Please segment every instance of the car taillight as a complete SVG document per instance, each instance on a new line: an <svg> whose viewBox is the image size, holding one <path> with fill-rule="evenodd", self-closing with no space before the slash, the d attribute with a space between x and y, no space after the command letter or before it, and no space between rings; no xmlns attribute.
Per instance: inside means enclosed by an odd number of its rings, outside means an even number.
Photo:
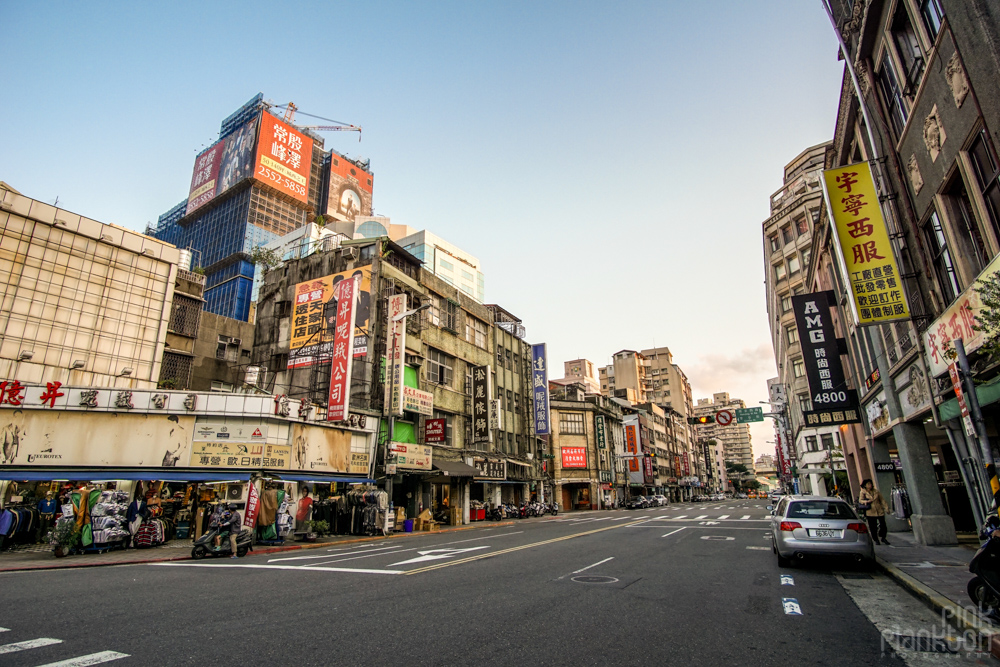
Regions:
<svg viewBox="0 0 1000 667"><path fill-rule="evenodd" d="M866 524L860 523L851 523L847 525L847 530L853 530L860 534L864 534L868 532L868 528Z"/></svg>
<svg viewBox="0 0 1000 667"><path fill-rule="evenodd" d="M797 522L787 521L782 521L780 524L780 531L786 531L790 532L796 529L802 528L801 524Z"/></svg>

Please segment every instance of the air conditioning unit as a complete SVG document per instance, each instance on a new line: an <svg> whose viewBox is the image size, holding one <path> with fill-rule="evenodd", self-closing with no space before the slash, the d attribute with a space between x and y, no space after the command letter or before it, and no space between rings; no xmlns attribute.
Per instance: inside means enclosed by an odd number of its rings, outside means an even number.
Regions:
<svg viewBox="0 0 1000 667"><path fill-rule="evenodd" d="M358 258L359 254L358 247L347 247L342 249L342 256L346 259L354 260Z"/></svg>
<svg viewBox="0 0 1000 667"><path fill-rule="evenodd" d="M238 504L239 503L245 503L247 499L248 485L247 483L231 483L226 486L224 497L225 502Z"/></svg>

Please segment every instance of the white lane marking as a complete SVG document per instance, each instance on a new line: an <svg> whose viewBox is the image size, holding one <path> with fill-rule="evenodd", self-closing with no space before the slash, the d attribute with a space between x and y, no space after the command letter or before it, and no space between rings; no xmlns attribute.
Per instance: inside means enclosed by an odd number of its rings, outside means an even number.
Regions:
<svg viewBox="0 0 1000 667"><path fill-rule="evenodd" d="M166 562L149 564L155 566L180 567L232 568L270 569L283 570L291 570L301 572L315 571L361 573L368 574L387 574L392 575L405 574L405 571L393 570L383 570L352 568L342 568L302 565L280 565L258 564L222 563Z"/></svg>
<svg viewBox="0 0 1000 667"><path fill-rule="evenodd" d="M360 552L352 550L348 551L342 551L340 554L326 553L319 555L285 557L273 558L268 560L267 563L278 562L282 562L300 560L312 560L328 558L339 555L344 555L348 553L354 554L357 553L372 554L376 552L384 552L390 550L394 550L398 549L399 545L382 547L378 549L371 549Z"/></svg>
<svg viewBox="0 0 1000 667"><path fill-rule="evenodd" d="M783 609L786 615L804 615L799 604L795 598L782 598Z"/></svg>
<svg viewBox="0 0 1000 667"><path fill-rule="evenodd" d="M706 519L707 517L707 515L701 515L696 517L695 516L695 520L699 520Z"/></svg>
<svg viewBox="0 0 1000 667"><path fill-rule="evenodd" d="M343 558L334 558L336 559L313 564L309 563L303 564L302 567L308 567L324 565L340 562L358 559L362 559L417 550L417 547L407 549L399 549L377 553L366 553L362 555L351 556Z"/></svg>
<svg viewBox="0 0 1000 667"><path fill-rule="evenodd" d="M681 527L661 536L662 537L667 537L681 531L685 529L685 527Z"/></svg>
<svg viewBox="0 0 1000 667"><path fill-rule="evenodd" d="M702 540L719 541L735 541L735 537L727 536L702 536L701 538Z"/></svg>
<svg viewBox="0 0 1000 667"><path fill-rule="evenodd" d="M768 547L756 546L747 546L746 548L749 550L758 550L767 551L771 549Z"/></svg>
<svg viewBox="0 0 1000 667"><path fill-rule="evenodd" d="M724 515L720 515L718 518L718 520L722 520L726 519L731 515L725 514Z"/></svg>
<svg viewBox="0 0 1000 667"><path fill-rule="evenodd" d="M448 545L468 542L507 536L521 534L525 531L517 531L513 532L467 539L435 544L434 546L444 546Z"/></svg>
<svg viewBox="0 0 1000 667"><path fill-rule="evenodd" d="M619 517L611 520L616 521L627 520L631 517L625 516L623 517Z"/></svg>
<svg viewBox="0 0 1000 667"><path fill-rule="evenodd" d="M794 586L794 580L792 576L783 574L784 575L780 575L780 585L787 585Z"/></svg>
<svg viewBox="0 0 1000 667"><path fill-rule="evenodd" d="M673 520L679 520L683 519L687 517L687 515L681 515L673 518L675 519Z"/></svg>
<svg viewBox="0 0 1000 667"><path fill-rule="evenodd" d="M449 558L473 551L491 548L488 546L478 546L456 549L434 549L419 551L420 556L415 558L391 564L387 567L394 567L399 565L416 563L441 559Z"/></svg>
<svg viewBox="0 0 1000 667"><path fill-rule="evenodd" d="M101 652L77 657L66 660L46 664L38 667L86 667L91 665L95 665L123 658L131 657L127 654L111 651L103 651Z"/></svg>
<svg viewBox="0 0 1000 667"><path fill-rule="evenodd" d="M24 650L62 643L62 640L50 638L40 638L38 639L3 645L0 645L0 655L17 652Z"/></svg>
<svg viewBox="0 0 1000 667"><path fill-rule="evenodd" d="M745 520L749 519L751 515L743 515L741 518L741 520Z"/></svg>
<svg viewBox="0 0 1000 667"><path fill-rule="evenodd" d="M609 561L614 559L614 557L610 557L603 560L573 572L571 574L578 574Z"/></svg>
<svg viewBox="0 0 1000 667"><path fill-rule="evenodd" d="M9 631L9 628L6 628L0 627L0 632L5 632Z"/></svg>

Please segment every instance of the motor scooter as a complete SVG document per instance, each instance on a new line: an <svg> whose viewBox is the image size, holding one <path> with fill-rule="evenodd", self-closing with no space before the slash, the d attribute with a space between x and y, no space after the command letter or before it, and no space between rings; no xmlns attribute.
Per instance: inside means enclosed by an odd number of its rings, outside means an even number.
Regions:
<svg viewBox="0 0 1000 667"><path fill-rule="evenodd" d="M209 557L228 557L232 555L231 545L228 534L220 540L220 547L216 550L214 541L219 532L219 528L213 527L194 542L191 554L192 558L197 560ZM252 550L252 531L244 528L237 537L237 556L242 557L246 556L248 552Z"/></svg>
<svg viewBox="0 0 1000 667"><path fill-rule="evenodd" d="M967 584L967 593L983 614L995 619L1000 619L1000 537L993 537L992 533L1000 528L1000 519L995 514L987 519L980 530L979 537L985 541L971 561L968 570L975 575Z"/></svg>

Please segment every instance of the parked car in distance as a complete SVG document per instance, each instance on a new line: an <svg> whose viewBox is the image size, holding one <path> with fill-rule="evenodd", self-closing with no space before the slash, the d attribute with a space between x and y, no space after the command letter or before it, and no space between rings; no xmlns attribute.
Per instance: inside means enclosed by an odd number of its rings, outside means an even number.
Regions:
<svg viewBox="0 0 1000 667"><path fill-rule="evenodd" d="M642 509L648 506L646 499L642 496L634 496L630 498L626 504L626 509Z"/></svg>
<svg viewBox="0 0 1000 667"><path fill-rule="evenodd" d="M665 495L660 494L656 494L650 497L655 501L655 506L667 506L669 502Z"/></svg>
<svg viewBox="0 0 1000 667"><path fill-rule="evenodd" d="M776 506L770 504L772 532L772 550L777 556L779 566L788 567L793 559L803 559L810 556L847 556L869 567L874 563L875 553L866 522L859 517L851 505L840 498L817 496L783 496Z"/></svg>

